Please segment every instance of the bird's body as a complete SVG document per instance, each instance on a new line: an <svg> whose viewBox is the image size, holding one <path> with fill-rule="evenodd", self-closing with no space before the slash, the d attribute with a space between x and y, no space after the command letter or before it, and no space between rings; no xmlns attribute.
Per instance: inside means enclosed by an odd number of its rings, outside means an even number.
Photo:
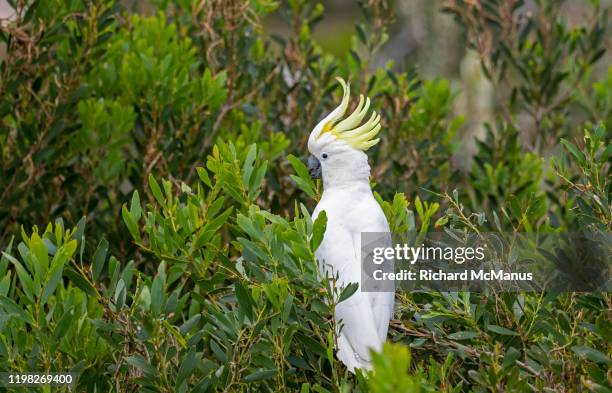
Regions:
<svg viewBox="0 0 612 393"><path fill-rule="evenodd" d="M367 182L357 182L357 183L324 191L323 195L313 214L315 218L323 209L327 215L326 235L316 252L316 257L320 264L322 275L330 277L338 277L337 286L342 287L354 282L361 283L361 232L389 232L389 226L382 210L374 198ZM370 348L378 352L386 339L389 321L393 312L394 292L363 292L359 290L348 299L338 304L335 311L335 319L341 322L342 327L338 334L338 357L352 372L355 368L370 369Z"/></svg>
<svg viewBox="0 0 612 393"><path fill-rule="evenodd" d="M313 218L317 217L321 211L325 211L327 218L326 230L322 241L315 253L323 275L329 277L338 277L337 285L340 289L351 283L361 283L362 266L361 261L361 237L363 232L375 232L389 234L387 243L391 243L388 223L380 206L374 197L370 185L370 169L364 149L352 146L353 140L346 142L331 134L334 128L326 135L321 135L321 131L329 121L339 121L333 117L343 116L346 105L341 105L316 127L309 143L309 149L319 164L324 186L323 194L313 213ZM335 311L335 317L337 324L337 356L350 370L371 368L371 359L370 350L379 351L386 339L389 322L393 313L394 292L366 292L359 288L351 297L337 304ZM370 140L361 138L357 142L369 144ZM362 132L367 132L378 125L374 123L370 129L364 128ZM347 100L347 90L343 103ZM358 107L356 112L364 109Z"/></svg>

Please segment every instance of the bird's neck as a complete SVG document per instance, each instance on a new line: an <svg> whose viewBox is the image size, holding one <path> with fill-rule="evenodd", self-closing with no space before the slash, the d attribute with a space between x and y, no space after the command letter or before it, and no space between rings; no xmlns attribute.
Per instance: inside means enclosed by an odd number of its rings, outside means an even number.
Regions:
<svg viewBox="0 0 612 393"><path fill-rule="evenodd" d="M337 189L348 189L357 191L370 190L370 168L365 158L365 160L353 163L350 168L347 169L323 168L323 180L324 190Z"/></svg>

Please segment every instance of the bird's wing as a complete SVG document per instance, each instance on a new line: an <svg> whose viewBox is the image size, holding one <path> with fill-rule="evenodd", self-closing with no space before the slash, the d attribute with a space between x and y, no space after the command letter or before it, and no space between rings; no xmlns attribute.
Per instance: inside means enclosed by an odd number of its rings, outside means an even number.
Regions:
<svg viewBox="0 0 612 393"><path fill-rule="evenodd" d="M380 339L375 322L375 317L372 311L371 302L369 294L358 290L349 298L337 304L335 311L335 316L341 327L340 333L347 339L353 352L357 355L359 360L367 363L371 361L370 350L380 351L384 340Z"/></svg>
<svg viewBox="0 0 612 393"><path fill-rule="evenodd" d="M373 312L370 293L357 290L352 296L336 305L335 312L336 321L340 326L340 331L346 340L350 348L339 348L340 351L351 354L357 354L360 361L369 362L370 358L370 349L379 350L382 344L377 330L376 317ZM357 256L356 250L352 233L341 223L337 221L330 221L323 240L316 253L317 258L322 267L322 272L329 277L338 277L337 283L339 290L351 283L360 283L360 261Z"/></svg>
<svg viewBox="0 0 612 393"><path fill-rule="evenodd" d="M374 241L375 246L388 248L393 246L389 225L380 205L372 197L368 206L365 210L368 214L363 223L360 227L360 231L353 234L354 240L355 253L359 259L361 274L373 274L365 272L368 270L365 266L361 266L363 256L361 254L363 249L361 244L362 238L362 232L372 232L364 240L368 242ZM395 283L387 281L374 281L371 277L368 281L368 295L370 302L378 335L383 343L386 339L390 320L393 314L395 297ZM384 271L394 272L394 260L385 261ZM363 245L370 249L372 245Z"/></svg>
<svg viewBox="0 0 612 393"><path fill-rule="evenodd" d="M323 274L334 277L338 275L338 286L342 287L352 283L361 283L361 232L389 232L389 227L383 212L372 196L370 204L366 198L358 198L360 205L346 215L346 201L329 200L318 205L315 214L324 209L328 215L328 222L323 241L316 252L316 256L322 267ZM342 342L338 343L340 352L351 352L358 356L358 360L367 364L370 360L370 349L380 351L386 335L393 308L394 292L363 292L360 288L350 297L336 306L335 318L341 325ZM340 348L348 343L350 349Z"/></svg>
<svg viewBox="0 0 612 393"><path fill-rule="evenodd" d="M374 323L376 327L377 334L381 342L384 342L386 339L390 320L393 314L395 297L395 288L394 283L384 282L379 285L375 283L373 288L369 288L370 292L364 292L369 301ZM361 233L353 235L353 240L354 248L356 256L361 264L362 253L361 240ZM390 247L392 244L390 234L381 232L380 234L382 243L381 246ZM375 226L376 231L389 227L383 215L384 223L379 223L380 225ZM361 274L367 274L364 269L360 265ZM391 261L384 263L393 263ZM391 271L394 269L391 266Z"/></svg>
<svg viewBox="0 0 612 393"><path fill-rule="evenodd" d="M386 340L388 331L389 323L393 315L394 308L395 294L394 292L372 292L370 296L371 305L379 338L383 341Z"/></svg>

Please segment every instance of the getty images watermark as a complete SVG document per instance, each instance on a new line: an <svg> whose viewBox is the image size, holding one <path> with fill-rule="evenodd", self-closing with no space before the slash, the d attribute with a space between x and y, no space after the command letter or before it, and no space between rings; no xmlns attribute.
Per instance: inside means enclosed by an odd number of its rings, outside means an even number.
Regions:
<svg viewBox="0 0 612 393"><path fill-rule="evenodd" d="M610 273L612 265L612 237L610 233L468 233L448 231L427 233L361 233L361 287L363 291L374 292L399 290L416 291L426 290L447 291L482 291L493 290L509 292L524 291L611 291Z"/></svg>

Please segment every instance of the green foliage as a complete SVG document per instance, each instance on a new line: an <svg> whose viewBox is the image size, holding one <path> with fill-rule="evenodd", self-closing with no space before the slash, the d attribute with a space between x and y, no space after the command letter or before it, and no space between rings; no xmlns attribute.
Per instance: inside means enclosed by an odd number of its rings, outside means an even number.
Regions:
<svg viewBox="0 0 612 393"><path fill-rule="evenodd" d="M313 223L308 213L323 191L320 183L309 178L304 162L308 132L338 100L337 74L350 80L354 91L369 95L383 125L382 143L369 151L377 198L394 231L594 231L606 233L612 229L610 139L612 68L598 81L592 65L606 56L607 12L594 0L589 24L569 25L558 1L537 1L531 14L521 13L521 2L447 1L446 8L463 27L467 46L478 52L485 74L494 87L494 124L485 124L486 136L476 141L477 153L469 158L463 148L471 113L455 113L456 84L442 78L428 80L391 63L376 68L377 57L388 39L394 16L392 4L384 0L362 2L363 19L356 23L348 53L329 54L312 39L318 22L325 16L324 6L307 1L156 1L148 16L127 12L117 0L17 2L17 19L0 25L0 41L7 48L0 65L0 370L77 372L77 391L203 392L208 391L394 392L441 391L609 391L611 297L606 293L399 293L388 346L373 356L375 372L353 376L334 358L333 306L355 293L356 285L339 291L333 279L320 279L314 255L328 223L323 213ZM267 34L263 20L273 11L287 27L287 35ZM469 164L459 170L457 159Z"/></svg>
<svg viewBox="0 0 612 393"><path fill-rule="evenodd" d="M602 38L606 33L609 9L596 1L591 2L590 15L586 24L572 26L563 12L563 1L538 1L532 14L519 10L524 1L502 2L491 0L481 0L478 6L470 6L464 0L446 2L446 11L454 15L457 21L463 25L468 45L481 55L483 69L488 78L504 88L505 103L508 107L500 111L506 121L513 122L512 113L519 112L529 117L532 123L523 127L526 138L525 144L532 150L545 151L557 144L558 138L570 134L577 124L567 117L574 104L579 104L581 96L574 91L588 83L591 66L607 53ZM585 102L593 102L593 92L590 92ZM588 114L596 119L602 114L592 112Z"/></svg>
<svg viewBox="0 0 612 393"><path fill-rule="evenodd" d="M570 160L578 169L578 173L570 174L569 168L564 168L560 165L557 169L559 175L563 180L570 191L575 194L575 202L577 206L576 220L579 226L594 231L607 232L612 228L612 180L610 158L612 154L612 146L610 142L610 135L606 133L606 128L600 125L591 131L586 128L583 140L583 146L580 147L564 139L560 141L571 156Z"/></svg>
<svg viewBox="0 0 612 393"><path fill-rule="evenodd" d="M129 143L130 137L129 132L133 128L136 115L130 106L125 107L116 101L112 101L88 99L79 102L77 108L82 128L70 139L71 151L75 154L82 154L86 166L92 168L92 177L102 184L107 184L114 179L118 178L125 170L125 159L122 153L122 148Z"/></svg>
<svg viewBox="0 0 612 393"><path fill-rule="evenodd" d="M591 104L587 99L584 105L605 122L605 128L609 130L612 129L612 66L608 66L607 78L606 78L593 84L593 99Z"/></svg>
<svg viewBox="0 0 612 393"><path fill-rule="evenodd" d="M441 191L440 184L436 179L449 179L455 170L449 160L457 148L456 132L463 123L463 116L452 117L452 111L455 95L451 91L447 80L427 80L416 86L412 83L397 87L397 91L392 91L388 93L405 101L402 108L388 113L391 125L397 129L389 135L384 148L387 156L384 162L392 167L382 174L396 190L408 190L417 186L427 190L436 191Z"/></svg>
<svg viewBox="0 0 612 393"><path fill-rule="evenodd" d="M425 391L424 390L418 374L414 376L408 373L411 363L410 353L408 348L396 345L386 344L381 353L373 355L374 371L368 381L368 386L371 392L376 393L391 393L400 391L408 393Z"/></svg>
<svg viewBox="0 0 612 393"><path fill-rule="evenodd" d="M508 124L500 124L497 132L488 127L485 141L477 141L479 150L474 159L474 167L471 173L471 177L473 205L484 211L494 210L496 206L502 208L506 219L515 231L532 231L542 224L548 209L548 202L544 196L542 190L544 161L539 155L528 152L524 152L519 141L517 130ZM502 129L505 125L510 129Z"/></svg>
<svg viewBox="0 0 612 393"><path fill-rule="evenodd" d="M462 362L450 362L450 375L459 372L475 391L485 391L494 385L505 391L522 391L530 389L528 383L541 389L547 387L556 391L570 387L586 386L595 391L594 386L607 386L609 383L605 374L607 358L598 356L596 348L606 348L609 353L609 345L606 341L606 306L609 298L586 294L547 294L535 295L511 293L487 295L464 293L419 294L409 299L410 320L399 333L403 332L412 339L406 341L412 348L413 357L424 358L429 354L451 353ZM574 311L578 307L585 313L579 316ZM582 351L582 342L589 348ZM589 358L590 362L584 363L582 359ZM490 311L497 306L497 312Z"/></svg>
<svg viewBox="0 0 612 393"><path fill-rule="evenodd" d="M103 316L104 308L99 300L99 294L84 273L83 260L77 251L82 233L83 226L65 231L64 224L60 221L49 225L41 235L36 227L30 237L26 233L14 251L10 243L0 259L0 274L4 277L0 285L0 363L3 370L26 371L34 369L55 372L73 372L81 374L82 384L94 386L98 375L104 372L103 365L110 354L109 344L102 339L94 322Z"/></svg>

